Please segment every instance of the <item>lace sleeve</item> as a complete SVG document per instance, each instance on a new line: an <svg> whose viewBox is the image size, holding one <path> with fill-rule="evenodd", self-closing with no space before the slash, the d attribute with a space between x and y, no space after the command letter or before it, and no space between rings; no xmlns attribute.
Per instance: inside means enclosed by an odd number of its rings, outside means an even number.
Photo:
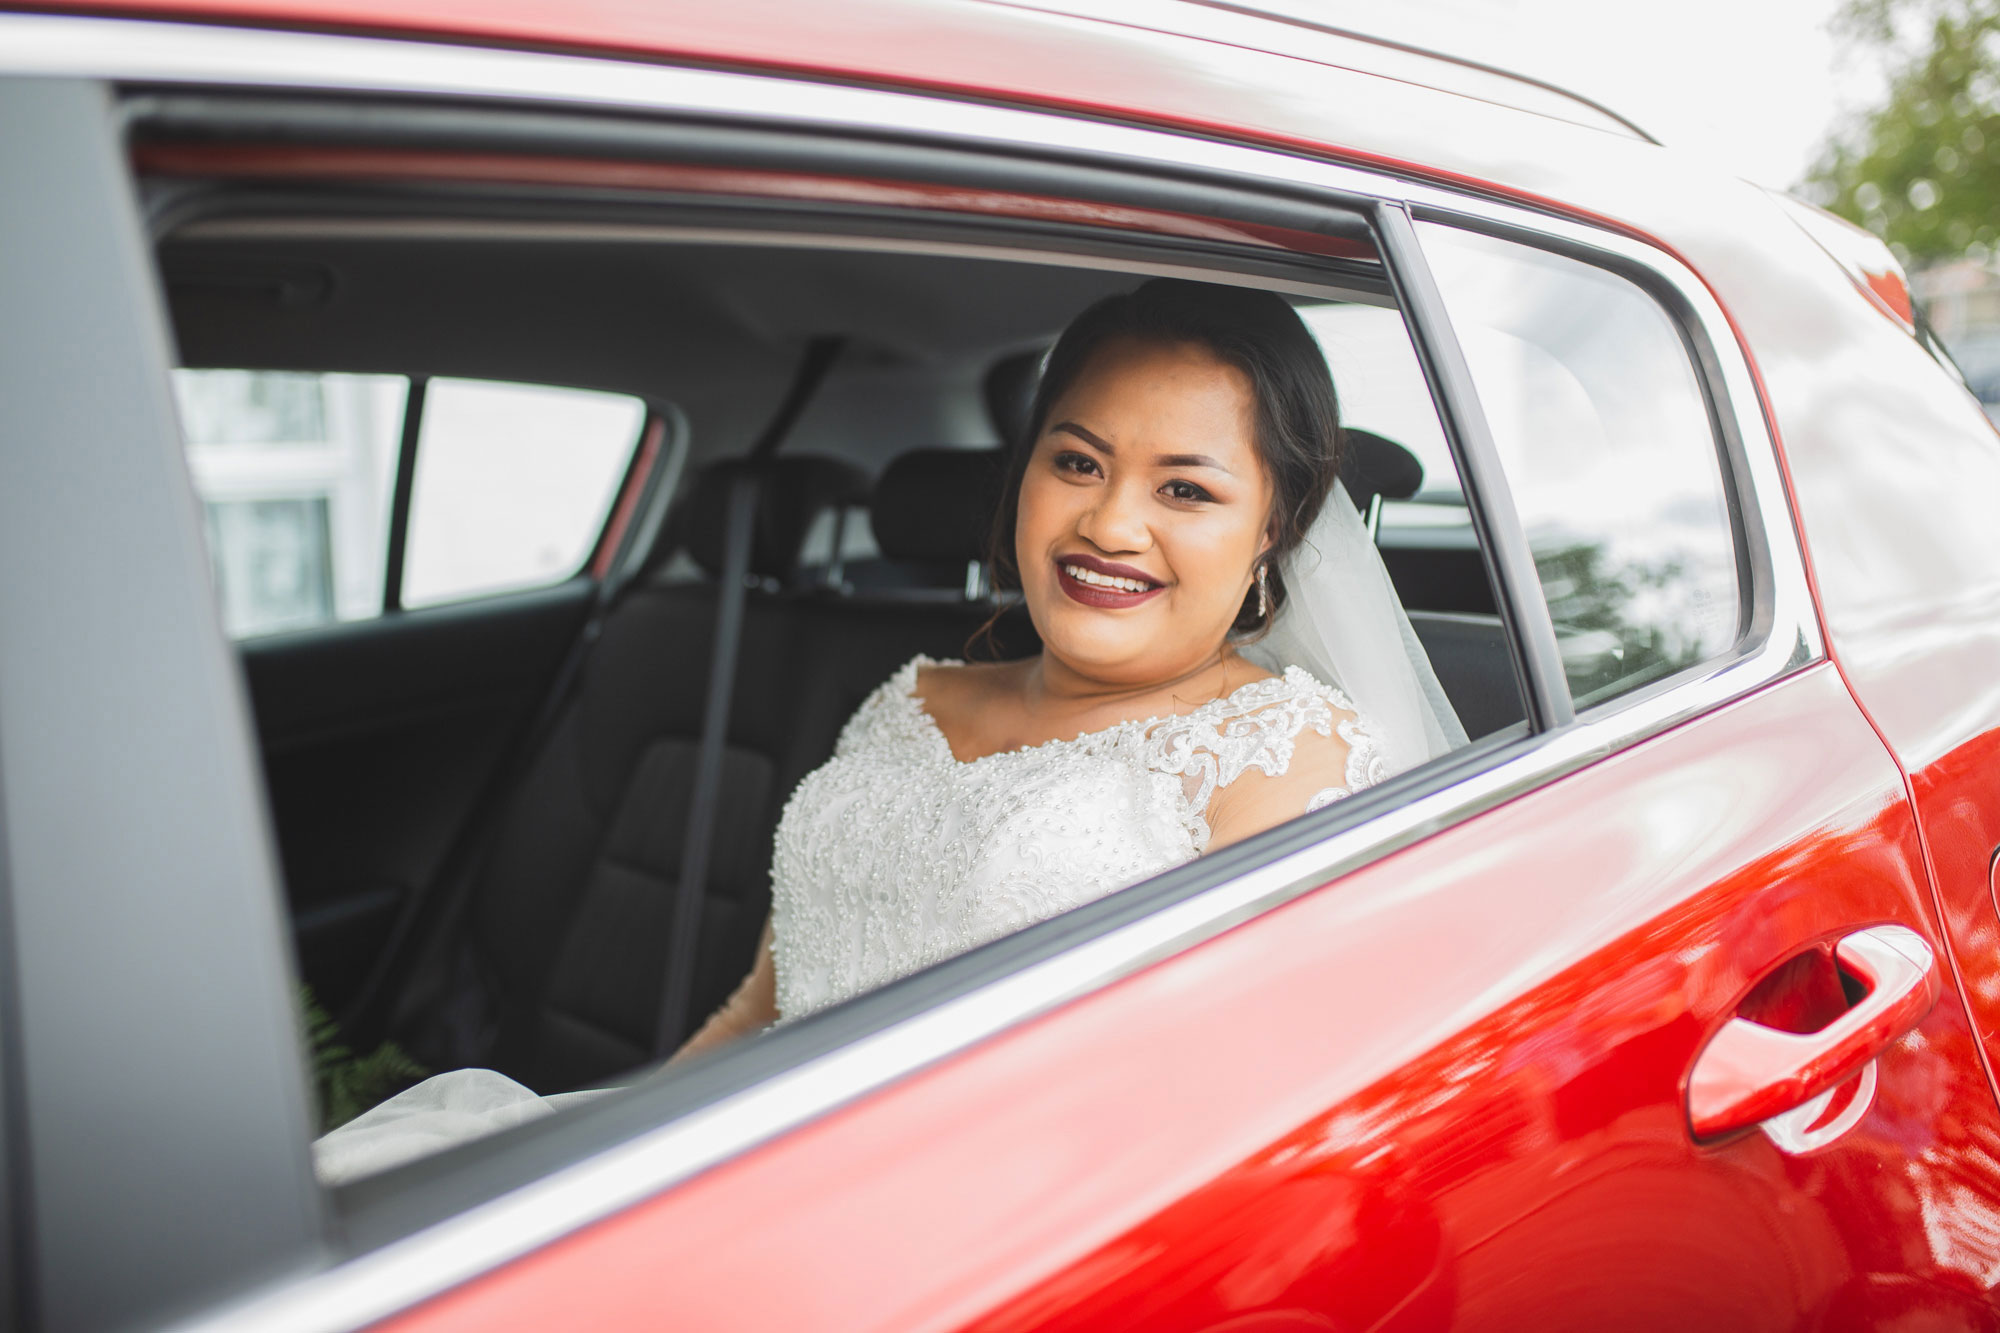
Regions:
<svg viewBox="0 0 2000 1333"><path fill-rule="evenodd" d="M1307 801L1306 812L1320 810L1340 799L1381 781L1387 774L1386 759L1376 738L1363 725L1358 716L1350 716L1336 721L1335 730L1348 747L1344 786L1331 786L1320 789Z"/></svg>
<svg viewBox="0 0 2000 1333"><path fill-rule="evenodd" d="M1262 680L1153 728L1146 738L1146 762L1154 771L1180 778L1185 801L1184 818L1199 850L1205 850L1211 835L1207 815L1216 790L1226 788L1251 769L1273 778L1283 777L1291 767L1300 734L1308 730L1327 738L1337 735L1347 748L1344 785L1319 788L1296 814L1316 809L1381 780L1387 771L1379 748L1344 695L1294 666L1281 675Z"/></svg>

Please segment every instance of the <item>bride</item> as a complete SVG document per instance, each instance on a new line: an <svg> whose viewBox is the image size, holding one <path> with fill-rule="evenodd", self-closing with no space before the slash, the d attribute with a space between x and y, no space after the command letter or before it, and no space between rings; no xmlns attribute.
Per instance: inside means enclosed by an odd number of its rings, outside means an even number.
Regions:
<svg viewBox="0 0 2000 1333"><path fill-rule="evenodd" d="M1044 649L1029 660L975 664L914 659L880 687L847 723L832 758L798 785L775 832L772 908L754 965L729 999L672 1057L678 1061L823 1008L1344 797L1465 741L1353 507L1338 490L1337 396L1320 350L1292 307L1271 293L1159 278L1090 307L1069 326L1048 357L1031 412L1031 436L1013 458L993 533L995 575L1019 588ZM583 1093L543 1099L492 1071L468 1070L434 1077L326 1136L314 1147L319 1174L332 1184L540 1114Z"/></svg>

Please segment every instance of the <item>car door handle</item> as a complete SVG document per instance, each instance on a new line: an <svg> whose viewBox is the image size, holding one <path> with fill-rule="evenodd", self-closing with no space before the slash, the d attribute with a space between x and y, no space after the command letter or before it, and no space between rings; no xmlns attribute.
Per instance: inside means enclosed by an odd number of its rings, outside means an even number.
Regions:
<svg viewBox="0 0 2000 1333"><path fill-rule="evenodd" d="M1821 1030L1809 1033L1788 1032L1738 1016L1730 1018L1701 1053L1693 1066L1688 1090L1689 1124L1696 1138L1713 1138L1772 1118L1830 1093L1923 1019L1941 996L1941 982L1933 949L1919 934L1902 926L1882 925L1853 932L1839 940L1834 953L1840 966L1867 990L1861 1001Z"/></svg>

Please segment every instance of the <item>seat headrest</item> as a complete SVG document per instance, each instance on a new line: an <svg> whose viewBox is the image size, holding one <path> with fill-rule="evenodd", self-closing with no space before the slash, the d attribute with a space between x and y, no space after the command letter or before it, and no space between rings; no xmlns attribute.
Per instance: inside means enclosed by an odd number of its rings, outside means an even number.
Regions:
<svg viewBox="0 0 2000 1333"><path fill-rule="evenodd" d="M1414 496L1421 487L1424 474L1422 464L1410 450L1373 432L1351 428L1343 430L1344 446L1339 478L1358 507L1365 511L1372 496L1379 494L1386 500L1403 500Z"/></svg>
<svg viewBox="0 0 2000 1333"><path fill-rule="evenodd" d="M906 452L891 462L874 487L869 513L875 541L884 556L893 560L959 562L985 558L987 539L1004 480L1004 451L985 449L926 448ZM1358 506L1365 508L1370 497L1379 493L1386 499L1408 499L1422 486L1423 467L1414 454L1400 445L1366 430L1347 430L1340 479Z"/></svg>
<svg viewBox="0 0 2000 1333"><path fill-rule="evenodd" d="M985 558L987 541L1004 478L1003 451L990 449L923 448L905 453L893 460L876 483L869 511L874 538L883 555L892 560L962 562Z"/></svg>
<svg viewBox="0 0 2000 1333"><path fill-rule="evenodd" d="M1044 353L1041 348L1003 356L989 368L982 382L984 402L990 420L1004 448L1023 447L1026 442L1033 399Z"/></svg>
<svg viewBox="0 0 2000 1333"><path fill-rule="evenodd" d="M751 546L750 571L759 578L789 579L813 520L826 509L862 503L868 492L867 475L852 464L826 456L796 455L755 463L740 459L723 459L704 467L694 480L687 498L682 543L692 559L712 576L720 572L724 559L729 498L733 480L754 467L762 477Z"/></svg>

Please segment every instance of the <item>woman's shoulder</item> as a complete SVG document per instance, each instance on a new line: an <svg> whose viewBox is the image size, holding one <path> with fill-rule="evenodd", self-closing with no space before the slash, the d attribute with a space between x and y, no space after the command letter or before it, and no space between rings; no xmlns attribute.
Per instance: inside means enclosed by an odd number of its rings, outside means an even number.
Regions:
<svg viewBox="0 0 2000 1333"><path fill-rule="evenodd" d="M1214 847L1245 837L1369 786L1383 775L1375 741L1353 705L1341 691L1294 665L1280 673L1264 674L1154 734L1154 744L1179 753L1187 767L1212 768L1213 785L1206 810Z"/></svg>
<svg viewBox="0 0 2000 1333"><path fill-rule="evenodd" d="M1290 769L1303 738L1316 735L1333 743L1327 747L1307 747L1311 756L1320 758L1346 752L1348 734L1362 730L1358 714L1345 695L1297 666L1275 673L1253 666L1253 675L1235 688L1191 710L1160 722L1151 732L1153 742L1170 750L1199 750L1213 754L1224 763L1218 781L1225 786L1251 767L1270 775Z"/></svg>

